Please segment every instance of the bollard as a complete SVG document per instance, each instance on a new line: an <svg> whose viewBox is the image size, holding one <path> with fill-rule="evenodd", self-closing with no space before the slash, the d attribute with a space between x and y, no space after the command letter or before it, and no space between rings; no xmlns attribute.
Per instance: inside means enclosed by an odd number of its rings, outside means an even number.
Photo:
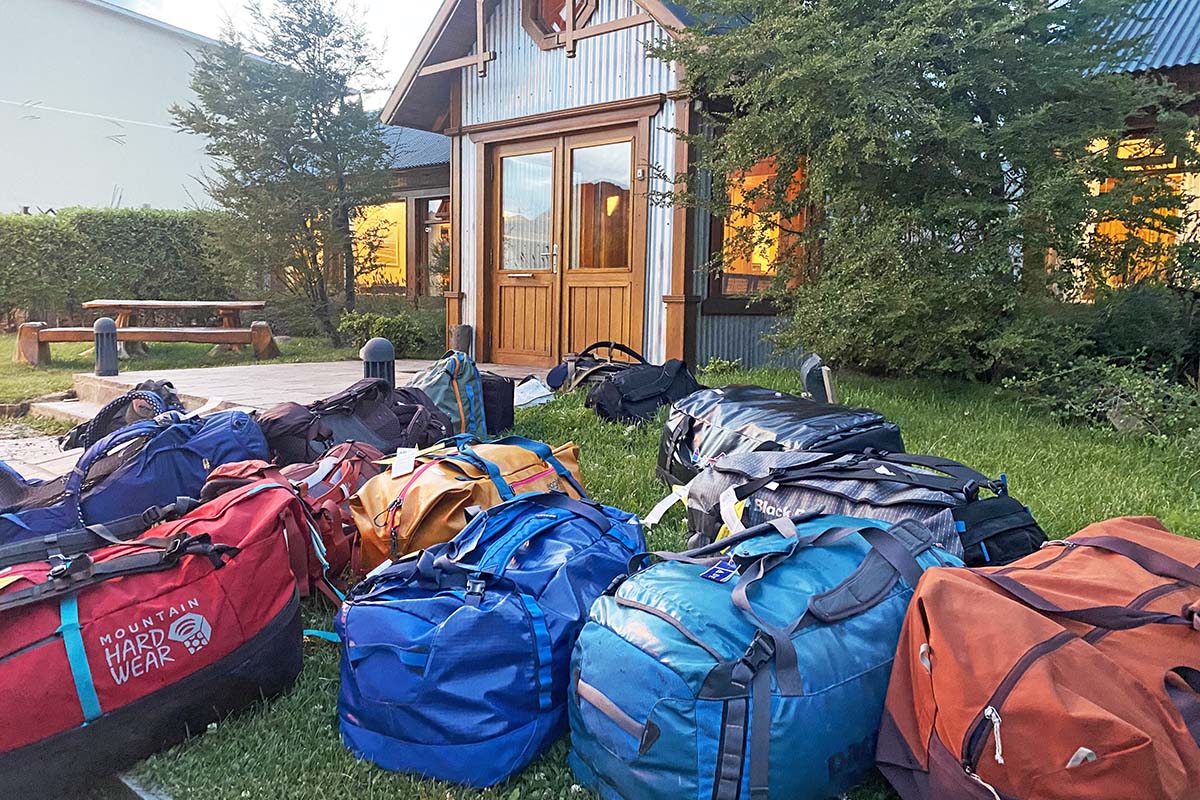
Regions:
<svg viewBox="0 0 1200 800"><path fill-rule="evenodd" d="M381 378L387 381L390 387L395 387L395 350L393 345L387 338L377 337L368 341L360 351L360 357L363 362L364 378Z"/></svg>
<svg viewBox="0 0 1200 800"><path fill-rule="evenodd" d="M473 330L471 325L463 324L450 326L450 349L464 353L471 354L473 342Z"/></svg>
<svg viewBox="0 0 1200 800"><path fill-rule="evenodd" d="M111 318L101 317L93 325L95 345L95 375L100 376L118 376L118 348L116 323Z"/></svg>

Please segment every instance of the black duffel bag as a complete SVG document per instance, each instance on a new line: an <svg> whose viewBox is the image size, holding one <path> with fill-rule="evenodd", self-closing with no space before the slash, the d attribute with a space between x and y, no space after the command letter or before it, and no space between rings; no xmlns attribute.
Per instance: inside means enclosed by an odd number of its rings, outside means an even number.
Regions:
<svg viewBox="0 0 1200 800"><path fill-rule="evenodd" d="M608 378L619 374L630 368L650 364L640 353L621 343L610 341L594 342L578 354L568 354L561 363L550 370L545 383L553 390L571 391L582 385L597 386ZM617 360L617 354L625 356L630 360ZM604 357L599 356L601 351L605 351Z"/></svg>
<svg viewBox="0 0 1200 800"><path fill-rule="evenodd" d="M624 422L643 422L653 418L660 407L673 403L703 388L691 373L686 363L678 359L672 359L662 366L649 364L631 365L617 373L609 375L603 382L593 387L584 404L604 420Z"/></svg>
<svg viewBox="0 0 1200 800"><path fill-rule="evenodd" d="M899 427L873 410L824 403L753 385L732 385L698 391L674 403L661 437L657 473L663 481L677 485L687 484L706 466L722 456L759 451L814 451L834 453L861 452L870 449L888 452L905 452Z"/></svg>

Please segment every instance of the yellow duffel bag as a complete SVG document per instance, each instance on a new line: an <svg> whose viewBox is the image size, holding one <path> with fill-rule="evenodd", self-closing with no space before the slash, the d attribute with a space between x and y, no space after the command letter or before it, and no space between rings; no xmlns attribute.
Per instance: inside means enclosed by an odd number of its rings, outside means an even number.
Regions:
<svg viewBox="0 0 1200 800"><path fill-rule="evenodd" d="M355 571L362 575L384 562L453 538L466 524L470 507L488 508L523 493L560 490L575 498L587 497L579 478L579 448L572 442L553 449L544 443L513 436L482 445L471 436L458 436L440 449L419 453L411 463L389 469L368 481L350 500L350 506L359 534L354 561Z"/></svg>

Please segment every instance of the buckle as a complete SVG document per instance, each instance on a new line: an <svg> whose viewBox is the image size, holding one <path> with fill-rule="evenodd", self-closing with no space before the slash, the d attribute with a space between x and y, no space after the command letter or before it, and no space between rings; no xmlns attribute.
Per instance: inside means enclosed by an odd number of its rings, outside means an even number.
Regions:
<svg viewBox="0 0 1200 800"><path fill-rule="evenodd" d="M486 581L480 577L472 577L467 579L466 584L466 594L471 595L482 596L486 587Z"/></svg>
<svg viewBox="0 0 1200 800"><path fill-rule="evenodd" d="M730 676L731 681L740 688L747 688L754 677L775 655L775 646L770 637L761 630L757 630L753 640L741 658L735 663Z"/></svg>
<svg viewBox="0 0 1200 800"><path fill-rule="evenodd" d="M57 579L65 577L69 574L70 566L70 561L60 556L60 561L52 566L48 573L48 579Z"/></svg>

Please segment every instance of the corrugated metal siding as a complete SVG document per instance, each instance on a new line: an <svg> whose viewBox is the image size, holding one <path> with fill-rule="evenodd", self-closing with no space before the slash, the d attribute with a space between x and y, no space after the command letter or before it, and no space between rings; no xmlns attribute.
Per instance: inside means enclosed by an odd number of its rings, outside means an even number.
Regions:
<svg viewBox="0 0 1200 800"><path fill-rule="evenodd" d="M1117 34L1119 39L1129 39L1145 35L1149 38L1144 47L1145 53L1120 65L1120 69L1131 71L1167 68L1186 65L1200 64L1200 0L1151 0L1135 7L1132 12L1134 19L1119 27Z"/></svg>
<svg viewBox="0 0 1200 800"><path fill-rule="evenodd" d="M674 67L647 55L648 43L668 35L661 27L651 23L579 41L575 58L569 60L562 49L542 51L521 25L521 0L503 0L487 22L487 44L498 56L488 66L488 75L481 79L473 69L463 70L463 124L468 126L637 97L667 93L676 87ZM593 25L635 15L642 10L631 0L603 0L588 24Z"/></svg>
<svg viewBox="0 0 1200 800"><path fill-rule="evenodd" d="M701 366L711 359L738 360L745 366L755 366L769 364L797 365L804 354L799 350L777 353L765 337L770 335L783 318L749 315L704 315L699 322L698 362Z"/></svg>
<svg viewBox="0 0 1200 800"><path fill-rule="evenodd" d="M666 335L666 309L662 296L669 293L672 267L674 208L650 202L648 212L647 251L646 263L644 335L642 345L644 355L653 362L660 363L665 359ZM671 132L675 125L674 103L668 101L652 121L649 155L651 165L649 187L654 197L671 189L671 184L658 175L674 175L674 155L675 137Z"/></svg>
<svg viewBox="0 0 1200 800"><path fill-rule="evenodd" d="M477 302L476 269L477 215L476 144L464 136L461 140L460 162L461 166L461 194L454 200L460 204L460 287L462 294L462 321L473 326L477 325Z"/></svg>

